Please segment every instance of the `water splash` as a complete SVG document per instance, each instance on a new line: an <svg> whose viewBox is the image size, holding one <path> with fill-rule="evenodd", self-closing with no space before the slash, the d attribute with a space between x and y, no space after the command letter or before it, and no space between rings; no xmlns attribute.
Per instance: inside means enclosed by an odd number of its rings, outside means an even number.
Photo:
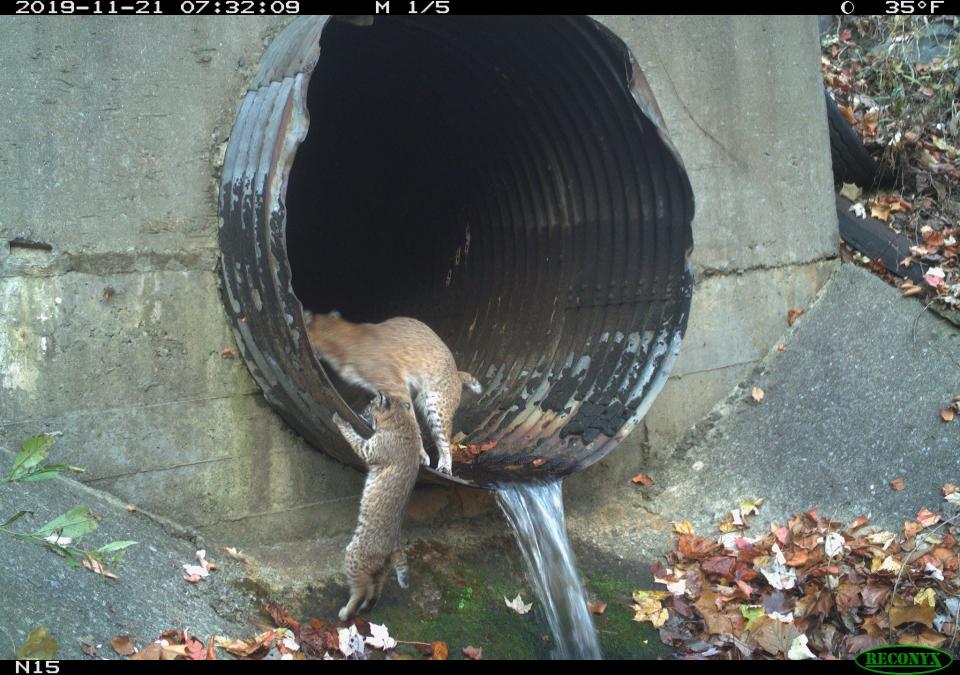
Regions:
<svg viewBox="0 0 960 675"><path fill-rule="evenodd" d="M562 497L562 484L560 480L547 483L506 483L498 485L497 500L510 524L527 565L529 578L551 629L556 647L552 657L560 659L601 659L601 655L596 633L587 604L586 594L576 569L574 556L567 537Z"/></svg>

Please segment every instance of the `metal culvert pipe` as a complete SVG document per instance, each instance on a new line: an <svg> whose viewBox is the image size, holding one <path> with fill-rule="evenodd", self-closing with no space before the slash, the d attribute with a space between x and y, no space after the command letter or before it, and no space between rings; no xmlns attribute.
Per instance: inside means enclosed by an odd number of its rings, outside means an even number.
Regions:
<svg viewBox="0 0 960 675"><path fill-rule="evenodd" d="M345 463L363 468L330 421L334 410L368 435L370 431L348 404L358 402L315 357L306 341L301 306L320 311L339 310L352 321L379 321L398 314L419 318L435 329L453 350L459 367L476 375L485 387L482 397L465 394L455 427L459 442L481 453L455 455L455 479L424 470L439 479L489 488L499 480L565 476L594 463L613 449L642 418L665 381L680 346L690 308L693 196L684 167L669 139L653 96L627 47L607 29L587 17L454 17L376 17L372 23L306 16L291 23L271 44L237 115L224 160L220 200L223 294L244 358L271 405L312 444Z"/></svg>

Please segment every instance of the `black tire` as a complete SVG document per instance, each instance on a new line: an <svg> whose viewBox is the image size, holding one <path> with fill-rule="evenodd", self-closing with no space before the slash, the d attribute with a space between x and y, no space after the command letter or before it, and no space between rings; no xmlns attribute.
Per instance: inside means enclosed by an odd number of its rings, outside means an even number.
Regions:
<svg viewBox="0 0 960 675"><path fill-rule="evenodd" d="M862 143L854 130L846 120L829 93L825 92L833 170L835 183L854 183L863 188L872 188L878 181L878 166Z"/></svg>

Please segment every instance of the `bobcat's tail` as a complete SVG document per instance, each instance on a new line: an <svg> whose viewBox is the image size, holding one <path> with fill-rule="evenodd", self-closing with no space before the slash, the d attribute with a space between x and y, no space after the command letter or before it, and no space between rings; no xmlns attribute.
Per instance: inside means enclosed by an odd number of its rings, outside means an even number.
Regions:
<svg viewBox="0 0 960 675"><path fill-rule="evenodd" d="M409 569L406 556L402 548L394 551L390 557L394 564L397 580L400 587L406 589L409 585Z"/></svg>
<svg viewBox="0 0 960 675"><path fill-rule="evenodd" d="M468 389L477 394L482 394L482 387L479 381L473 376L471 374L464 371L459 371L459 375L462 382Z"/></svg>

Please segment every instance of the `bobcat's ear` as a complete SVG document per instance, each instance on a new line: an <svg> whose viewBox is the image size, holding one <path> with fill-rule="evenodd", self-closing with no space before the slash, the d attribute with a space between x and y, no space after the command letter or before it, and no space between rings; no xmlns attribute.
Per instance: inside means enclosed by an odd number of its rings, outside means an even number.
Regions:
<svg viewBox="0 0 960 675"><path fill-rule="evenodd" d="M304 323L308 326L313 322L314 318L314 314L311 310L303 309L302 313L303 315Z"/></svg>
<svg viewBox="0 0 960 675"><path fill-rule="evenodd" d="M336 318L342 318L341 314L338 310L334 309L329 312L328 315L333 317Z"/></svg>

